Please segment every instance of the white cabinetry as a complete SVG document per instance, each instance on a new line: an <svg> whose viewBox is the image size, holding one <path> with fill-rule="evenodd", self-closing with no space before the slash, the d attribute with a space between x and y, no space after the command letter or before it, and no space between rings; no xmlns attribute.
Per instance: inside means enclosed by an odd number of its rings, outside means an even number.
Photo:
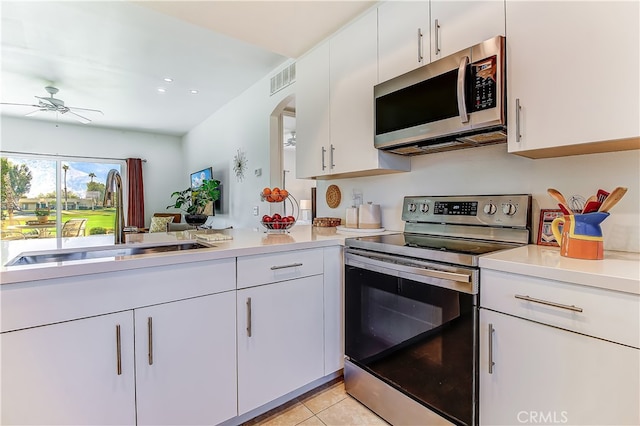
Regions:
<svg viewBox="0 0 640 426"><path fill-rule="evenodd" d="M61 278L0 286L2 305L1 344L2 424L152 424L214 424L236 416L235 336L235 258ZM184 280L194 276L202 279Z"/></svg>
<svg viewBox="0 0 640 426"><path fill-rule="evenodd" d="M237 415L236 401L235 291L195 298L135 310L137 425L192 425L217 424Z"/></svg>
<svg viewBox="0 0 640 426"><path fill-rule="evenodd" d="M377 41L377 10L374 9L355 21L328 41L328 45L320 46L301 59L297 67L297 93L296 100L298 141L296 159L298 163L296 176L321 178L371 175L410 170L410 159L378 150L373 146L373 86L378 82ZM327 65L329 82L326 89Z"/></svg>
<svg viewBox="0 0 640 426"><path fill-rule="evenodd" d="M481 425L503 425L545 423L580 425L591 424L640 424L638 405L640 398L640 355L637 317L640 310L640 296L483 269L480 317L480 404L479 413Z"/></svg>
<svg viewBox="0 0 640 426"><path fill-rule="evenodd" d="M238 271L248 271L256 278L246 277L254 287L246 287L247 283L239 276L237 297L238 393L238 414L244 414L324 376L324 353L322 249L317 249L266 255L257 255L238 258ZM265 271L282 271L281 281L258 285ZM320 274L290 278L294 276L312 274L315 268L304 270L307 262L319 263Z"/></svg>
<svg viewBox="0 0 640 426"><path fill-rule="evenodd" d="M390 1L378 6L378 82L382 82L398 76L430 62L430 54L429 49L430 44L429 1L417 1L413 2L401 1Z"/></svg>
<svg viewBox="0 0 640 426"><path fill-rule="evenodd" d="M639 22L640 5L637 1L551 2L531 2L507 1L506 8L508 92L508 151L532 158L539 158L640 148L640 111L638 94L640 90L640 41Z"/></svg>
<svg viewBox="0 0 640 426"><path fill-rule="evenodd" d="M325 355L325 367L324 374L328 375L342 369L344 365L344 282L343 277L344 273L343 252L342 246L324 247L324 328Z"/></svg>
<svg viewBox="0 0 640 426"><path fill-rule="evenodd" d="M0 335L1 357L2 424L136 424L134 358L134 328L132 311L118 313L4 333Z"/></svg>
<svg viewBox="0 0 640 426"><path fill-rule="evenodd" d="M297 178L310 178L330 173L328 166L330 146L329 111L329 43L325 42L296 62L296 127L297 131L296 164Z"/></svg>
<svg viewBox="0 0 640 426"><path fill-rule="evenodd" d="M431 49L430 54L431 62L499 35L505 35L505 1L484 0L462 1L430 1L431 13L431 32L430 37Z"/></svg>

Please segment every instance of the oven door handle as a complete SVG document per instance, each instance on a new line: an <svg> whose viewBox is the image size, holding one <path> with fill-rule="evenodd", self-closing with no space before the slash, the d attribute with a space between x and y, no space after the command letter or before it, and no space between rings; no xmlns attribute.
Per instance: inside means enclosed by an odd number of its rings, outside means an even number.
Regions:
<svg viewBox="0 0 640 426"><path fill-rule="evenodd" d="M395 271L435 278L448 280L465 283L471 283L471 274L466 274L462 273L445 271L427 268L425 266L412 262L407 259L382 254L372 253L368 253L364 256L353 253L345 253L345 257L346 263L353 266L366 268L369 265L378 266Z"/></svg>

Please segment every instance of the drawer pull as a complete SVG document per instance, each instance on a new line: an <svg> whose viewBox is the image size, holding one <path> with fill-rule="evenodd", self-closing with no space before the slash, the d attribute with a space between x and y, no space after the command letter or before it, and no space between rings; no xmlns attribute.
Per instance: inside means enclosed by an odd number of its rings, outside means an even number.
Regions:
<svg viewBox="0 0 640 426"><path fill-rule="evenodd" d="M252 336L252 324L251 299L250 297L246 299L247 315L247 325L246 329L247 333L247 336L250 337Z"/></svg>
<svg viewBox="0 0 640 426"><path fill-rule="evenodd" d="M269 269L273 270L276 270L290 268L303 266L303 263L293 263L293 264L274 266L273 266Z"/></svg>
<svg viewBox="0 0 640 426"><path fill-rule="evenodd" d="M583 312L583 309L572 305L567 305L533 298L526 295L517 295L513 296L518 299L541 304L568 310L578 312Z"/></svg>
<svg viewBox="0 0 640 426"><path fill-rule="evenodd" d="M495 331L493 324L490 323L488 326L489 331L488 336L488 352L489 350L488 357L489 357L488 370L489 374L493 374L493 368L495 364L493 360L493 334Z"/></svg>
<svg viewBox="0 0 640 426"><path fill-rule="evenodd" d="M148 317L148 363L149 365L153 365L153 338L152 321L152 317Z"/></svg>
<svg viewBox="0 0 640 426"><path fill-rule="evenodd" d="M116 326L116 357L117 371L117 375L122 375L122 367L121 346L121 329L119 324L117 325Z"/></svg>

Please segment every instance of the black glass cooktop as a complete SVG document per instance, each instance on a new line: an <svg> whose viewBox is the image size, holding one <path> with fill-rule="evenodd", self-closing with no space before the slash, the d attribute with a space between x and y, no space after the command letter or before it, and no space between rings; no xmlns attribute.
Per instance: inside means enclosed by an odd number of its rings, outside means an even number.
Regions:
<svg viewBox="0 0 640 426"><path fill-rule="evenodd" d="M380 235L352 238L345 239L345 246L350 247L364 249L383 253L394 254L428 260L437 260L452 263L476 266L478 256L505 249L517 247L522 244L516 244L460 238L455 238L443 236L403 233Z"/></svg>

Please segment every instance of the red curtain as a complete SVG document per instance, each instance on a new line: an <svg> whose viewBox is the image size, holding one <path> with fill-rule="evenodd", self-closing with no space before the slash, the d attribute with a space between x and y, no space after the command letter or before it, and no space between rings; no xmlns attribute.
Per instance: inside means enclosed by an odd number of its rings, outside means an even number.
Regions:
<svg viewBox="0 0 640 426"><path fill-rule="evenodd" d="M130 158L126 160L128 175L128 203L127 226L136 226L143 229L145 225L144 208L144 194L143 181L142 160L137 158Z"/></svg>

